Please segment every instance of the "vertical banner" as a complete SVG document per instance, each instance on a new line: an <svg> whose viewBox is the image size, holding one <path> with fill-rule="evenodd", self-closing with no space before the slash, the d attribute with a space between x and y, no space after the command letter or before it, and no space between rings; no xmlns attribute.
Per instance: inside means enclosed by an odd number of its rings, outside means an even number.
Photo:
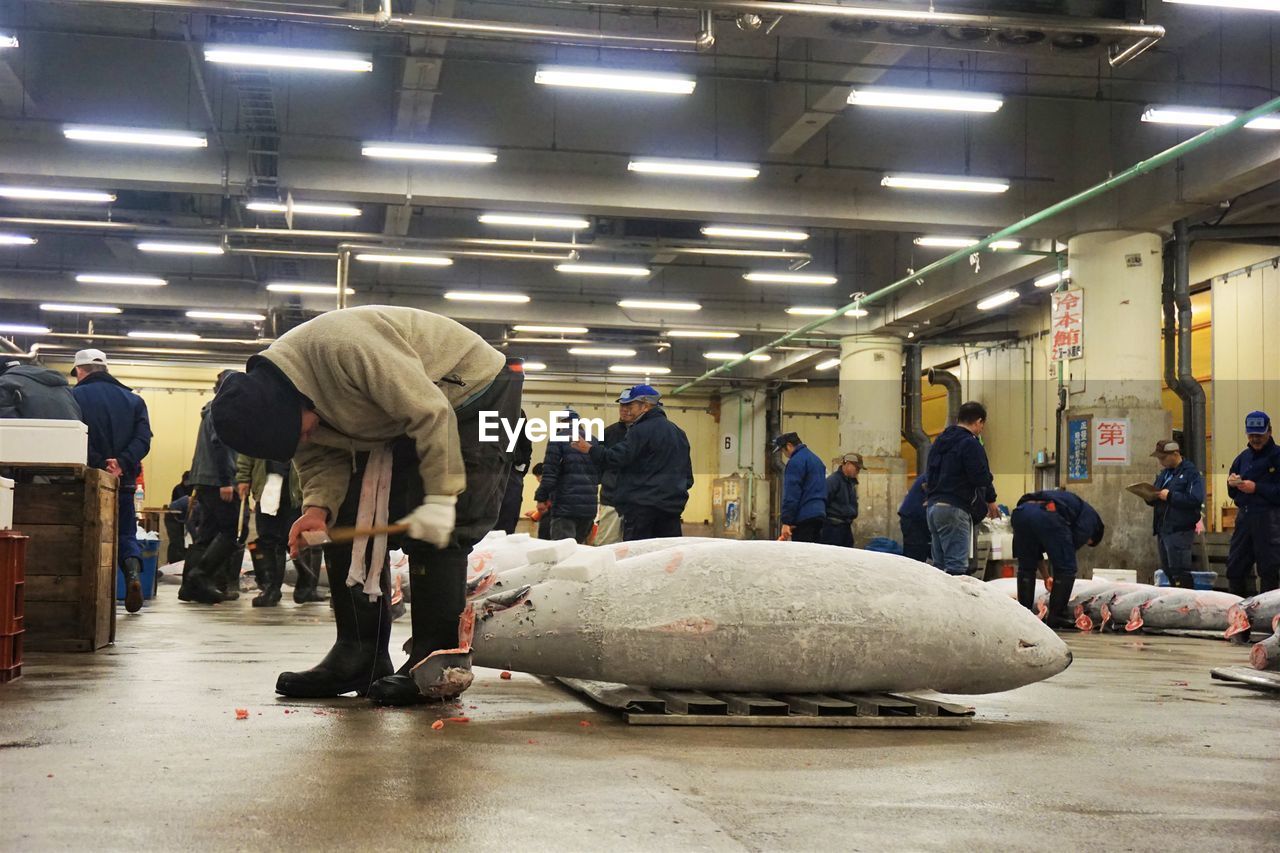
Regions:
<svg viewBox="0 0 1280 853"><path fill-rule="evenodd" d="M1078 288L1052 293L1051 336L1053 360L1077 359L1083 357L1083 291Z"/></svg>
<svg viewBox="0 0 1280 853"><path fill-rule="evenodd" d="M1093 462L1098 465L1129 465L1131 460L1130 445L1130 421L1126 418L1100 418L1094 421L1092 441L1094 449Z"/></svg>
<svg viewBox="0 0 1280 853"><path fill-rule="evenodd" d="M1092 416L1068 418L1067 423L1067 447L1066 470L1068 483L1091 483L1090 452Z"/></svg>

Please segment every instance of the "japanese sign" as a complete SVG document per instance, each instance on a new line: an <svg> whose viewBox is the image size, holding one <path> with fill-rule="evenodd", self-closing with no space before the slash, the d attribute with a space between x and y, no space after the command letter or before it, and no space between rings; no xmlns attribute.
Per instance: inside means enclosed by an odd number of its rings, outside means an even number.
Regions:
<svg viewBox="0 0 1280 853"><path fill-rule="evenodd" d="M1090 468L1090 445L1092 416L1069 418L1067 422L1067 456L1066 463L1067 479L1069 483L1086 483L1091 481Z"/></svg>
<svg viewBox="0 0 1280 853"><path fill-rule="evenodd" d="M1130 461L1130 420L1123 418L1098 418L1093 421L1092 439L1094 463L1098 465L1128 465Z"/></svg>
<svg viewBox="0 0 1280 853"><path fill-rule="evenodd" d="M1078 288L1052 293L1051 337L1052 345L1052 358L1056 360L1081 358L1083 354L1083 291Z"/></svg>

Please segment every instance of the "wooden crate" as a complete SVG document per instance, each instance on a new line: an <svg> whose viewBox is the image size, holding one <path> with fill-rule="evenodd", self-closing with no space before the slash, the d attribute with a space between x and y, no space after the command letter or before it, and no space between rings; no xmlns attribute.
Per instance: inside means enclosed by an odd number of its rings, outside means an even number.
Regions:
<svg viewBox="0 0 1280 853"><path fill-rule="evenodd" d="M14 528L31 538L27 546L25 596L25 644L27 651L93 651L114 641L117 508L117 478L97 469L86 468L71 476L56 477L52 483L17 482L14 490Z"/></svg>

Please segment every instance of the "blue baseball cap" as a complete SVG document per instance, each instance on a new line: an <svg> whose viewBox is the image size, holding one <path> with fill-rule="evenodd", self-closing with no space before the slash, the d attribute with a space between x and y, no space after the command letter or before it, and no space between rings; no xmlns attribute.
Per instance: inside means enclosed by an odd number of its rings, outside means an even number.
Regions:
<svg viewBox="0 0 1280 853"><path fill-rule="evenodd" d="M622 404L633 402L639 400L646 400L650 402L657 403L660 399L661 395L653 386L647 385L637 385L626 389L621 393L617 401Z"/></svg>
<svg viewBox="0 0 1280 853"><path fill-rule="evenodd" d="M1246 434L1265 434L1270 427L1271 423L1269 417L1265 412L1259 411L1254 411L1245 416L1245 430Z"/></svg>

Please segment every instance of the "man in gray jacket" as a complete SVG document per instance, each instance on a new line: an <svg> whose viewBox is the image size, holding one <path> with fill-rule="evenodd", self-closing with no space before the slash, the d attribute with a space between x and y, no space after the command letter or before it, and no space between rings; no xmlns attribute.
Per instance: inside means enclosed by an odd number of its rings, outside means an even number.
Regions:
<svg viewBox="0 0 1280 853"><path fill-rule="evenodd" d="M410 561L412 639L409 660L396 672L389 661L389 570L376 537L364 543L325 545L325 559L336 622L337 641L323 660L309 671L281 673L275 690L293 697L323 697L355 692L383 704L404 705L457 695L471 683L469 637L463 617L468 551L494 526L511 465L501 440L488 440L481 430L481 414L513 424L518 420L523 373L521 360L507 358L475 333L446 317L406 307L365 306L326 313L287 332L247 364L247 373L230 377L213 403L212 416L219 436L238 451L259 458L295 461L302 490L303 513L290 532L290 548L297 553L303 533L400 517L408 532L383 544L402 547Z"/></svg>
<svg viewBox="0 0 1280 853"><path fill-rule="evenodd" d="M25 364L16 360L0 363L0 418L81 420L81 410L72 393L66 377L59 372L36 364Z"/></svg>

